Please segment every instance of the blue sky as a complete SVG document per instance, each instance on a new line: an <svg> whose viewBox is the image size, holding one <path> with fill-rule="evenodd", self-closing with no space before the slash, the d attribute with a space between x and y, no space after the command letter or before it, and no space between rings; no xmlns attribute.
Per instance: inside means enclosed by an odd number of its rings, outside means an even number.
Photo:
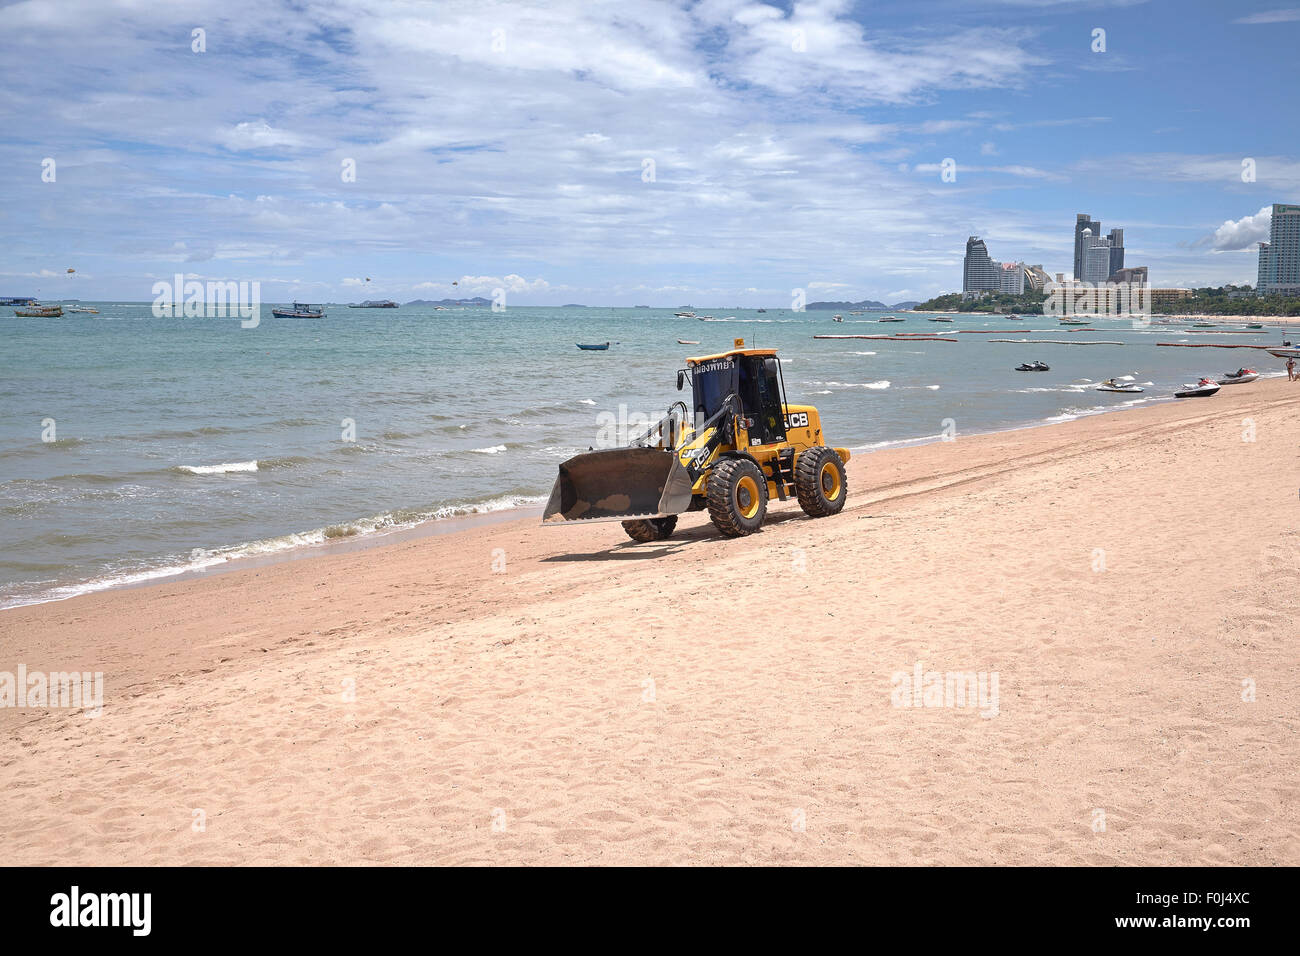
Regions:
<svg viewBox="0 0 1300 956"><path fill-rule="evenodd" d="M1148 265L1154 285L1252 283L1271 202L1300 202L1300 144L1295 57L1300 40L1300 7L1278 2L1188 0L750 3L546 0L543 4L396 0L173 0L0 0L0 161L0 295L148 300L157 278L260 280L265 301L439 298L507 290L509 304L785 305L797 286L811 299L917 299L959 288L966 235L984 236L993 256L1070 273L1075 212L1125 229L1128 265ZM941 181L943 159L956 160L956 181ZM1241 181L1244 158L1256 161L1256 181ZM205 30L206 52L192 51L194 28ZM55 160L55 182L42 181L43 159ZM1105 52L1093 52L1095 29L1105 30ZM355 162L355 183L341 178L344 161Z"/></svg>

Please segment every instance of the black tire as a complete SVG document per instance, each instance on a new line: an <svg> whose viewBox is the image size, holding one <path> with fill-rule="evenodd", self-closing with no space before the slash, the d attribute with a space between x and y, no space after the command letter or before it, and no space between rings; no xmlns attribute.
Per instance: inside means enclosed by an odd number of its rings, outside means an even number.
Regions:
<svg viewBox="0 0 1300 956"><path fill-rule="evenodd" d="M745 536L759 530L765 517L768 498L767 481L759 466L746 457L722 460L712 470L707 481L707 501L711 520L720 532L727 537Z"/></svg>
<svg viewBox="0 0 1300 956"><path fill-rule="evenodd" d="M847 479L844 464L834 449L824 446L815 446L802 453L798 458L795 469L795 485L799 503L804 512L812 517L830 516L839 512L843 509L847 495Z"/></svg>
<svg viewBox="0 0 1300 956"><path fill-rule="evenodd" d="M676 515L672 515L662 518L654 518L631 520L622 522L622 526L630 538L635 541L646 543L669 538L675 529L678 520Z"/></svg>

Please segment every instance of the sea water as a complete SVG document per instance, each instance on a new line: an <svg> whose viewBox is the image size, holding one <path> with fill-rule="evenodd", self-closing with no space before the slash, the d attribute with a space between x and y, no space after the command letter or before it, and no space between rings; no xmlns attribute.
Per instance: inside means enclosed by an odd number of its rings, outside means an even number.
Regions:
<svg viewBox="0 0 1300 956"><path fill-rule="evenodd" d="M1067 331L1051 319L959 316L950 325L905 312L906 323L878 324L879 312L832 321L830 312L695 309L715 321L674 317L672 309L559 308L350 310L336 304L323 319L276 319L266 305L255 329L235 319L153 317L149 303L87 303L101 312L46 320L0 315L0 606L12 606L224 564L238 557L279 553L462 515L514 509L544 502L560 462L609 438L611 423L657 418L679 397L674 376L686 357L730 348L734 338L780 351L788 400L819 407L829 442L861 452L900 443L1043 423L1168 399L1177 385L1245 364L1276 373L1282 363L1262 352L1155 348L1155 341L1197 341L1189 328L1134 328L1130 320L1099 320L1095 334ZM919 332L956 338L956 343L813 339L814 334ZM1081 347L993 343L990 338L1100 339L1127 344ZM1092 387L1113 375L1144 385L1142 395L1105 394ZM1017 373L1014 366L1039 358L1051 364L1050 373ZM1276 344L1280 334L1269 329L1231 340ZM963 329L1008 329L1008 335L956 334ZM575 344L608 342L609 351L580 351Z"/></svg>

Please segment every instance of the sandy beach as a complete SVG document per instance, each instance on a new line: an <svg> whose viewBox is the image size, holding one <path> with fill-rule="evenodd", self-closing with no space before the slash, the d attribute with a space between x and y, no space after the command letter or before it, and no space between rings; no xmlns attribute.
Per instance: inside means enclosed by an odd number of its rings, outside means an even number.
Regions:
<svg viewBox="0 0 1300 956"><path fill-rule="evenodd" d="M542 529L534 518L0 612L0 671L103 671L104 711L1 708L0 812L9 864L1300 864L1299 554L1300 387L1271 379L1193 400L985 436L940 443L854 457L848 509L815 521L785 503L759 535L723 540L701 514L685 515L674 539L633 545L616 524ZM911 688L912 676L975 672L989 693L976 703Z"/></svg>

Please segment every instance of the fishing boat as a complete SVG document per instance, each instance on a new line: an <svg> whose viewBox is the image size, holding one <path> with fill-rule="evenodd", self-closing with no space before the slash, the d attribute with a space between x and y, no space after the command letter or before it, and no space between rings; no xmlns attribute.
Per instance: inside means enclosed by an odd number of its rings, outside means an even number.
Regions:
<svg viewBox="0 0 1300 956"><path fill-rule="evenodd" d="M1242 384L1252 382L1258 379L1259 375L1258 371L1243 367L1234 372L1224 373L1222 377L1218 379L1218 385L1227 385Z"/></svg>
<svg viewBox="0 0 1300 956"><path fill-rule="evenodd" d="M367 300L358 304L350 304L347 308L354 309L394 309L398 308L398 304L391 300Z"/></svg>
<svg viewBox="0 0 1300 956"><path fill-rule="evenodd" d="M1202 378L1196 385L1184 384L1183 388L1175 393L1176 398L1208 397L1217 393L1220 389L1220 384L1208 378Z"/></svg>
<svg viewBox="0 0 1300 956"><path fill-rule="evenodd" d="M589 344L577 343L577 348L586 351L601 351L608 350L611 343L609 341L601 344Z"/></svg>
<svg viewBox="0 0 1300 956"><path fill-rule="evenodd" d="M62 307L57 305L49 306L34 305L28 308L15 310L15 316L22 317L61 317L63 313Z"/></svg>
<svg viewBox="0 0 1300 956"><path fill-rule="evenodd" d="M1114 378L1110 378L1096 387L1096 391L1122 393L1142 393L1145 389L1133 383L1122 382Z"/></svg>
<svg viewBox="0 0 1300 956"><path fill-rule="evenodd" d="M678 344L683 345L698 345L701 343L699 341L689 340L682 340L677 340Z"/></svg>
<svg viewBox="0 0 1300 956"><path fill-rule="evenodd" d="M325 315L323 307L314 308L309 304L301 303L295 301L290 308L272 308L272 315L281 318L321 318Z"/></svg>

